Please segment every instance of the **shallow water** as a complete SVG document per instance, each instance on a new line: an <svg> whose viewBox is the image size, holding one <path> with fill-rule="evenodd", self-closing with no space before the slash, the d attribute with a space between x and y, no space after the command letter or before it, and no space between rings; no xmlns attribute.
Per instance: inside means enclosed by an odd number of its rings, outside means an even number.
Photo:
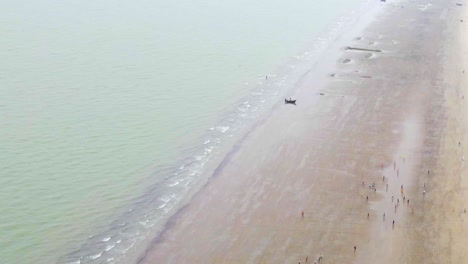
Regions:
<svg viewBox="0 0 468 264"><path fill-rule="evenodd" d="M317 49L323 44L316 38L342 14L363 1L356 0L298 1L225 1L221 3L203 0L189 1L74 1L1 1L0 24L3 33L0 42L0 208L0 255L3 263L101 262L117 260L160 225L176 210L187 194L195 190L207 176L205 166L222 158L239 136L291 88L291 79L304 51Z"/></svg>

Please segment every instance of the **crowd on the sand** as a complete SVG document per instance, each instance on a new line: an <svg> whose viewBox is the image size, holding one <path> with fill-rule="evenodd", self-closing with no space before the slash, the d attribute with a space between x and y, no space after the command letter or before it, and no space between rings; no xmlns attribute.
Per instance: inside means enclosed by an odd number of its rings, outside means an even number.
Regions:
<svg viewBox="0 0 468 264"><path fill-rule="evenodd" d="M410 205L410 200L406 197L403 183L400 186L400 197L395 200L393 194L391 197L392 205L395 201L394 210L395 216L400 205L400 199L401 197L404 204ZM398 176L400 176L399 169L396 162L394 160L393 167L397 179L402 179ZM368 185L369 190L370 188L376 194L377 188L375 182ZM388 192L388 184L386 181L386 177L382 175L382 182L385 183L385 192ZM323 257L321 253L318 258L314 262L315 264L322 262ZM423 187L422 196L424 197L426 194L426 185L424 182ZM383 212L382 217L382 221L385 222L386 218L386 214L387 213ZM402 160L404 164L406 160L406 156L402 154ZM364 180L361 183L362 188L365 188L366 184ZM396 220L392 219L392 230L395 226L395 221ZM355 244L353 248L355 254L358 248ZM310 257L306 256L305 263L308 263ZM411 207L411 214L414 214L414 209L415 208ZM304 211L302 211L301 214L302 219L304 219ZM384 169L384 165L385 164L381 163L381 169ZM366 201L369 202L369 196L366 196ZM364 194L361 190L361 198L363 198ZM368 220L371 214L367 213ZM430 173L430 169L427 172L428 176ZM466 208L464 208L463 212L466 213ZM464 161L464 155L461 160ZM459 141L459 147L461 144ZM298 263L301 264L301 262Z"/></svg>

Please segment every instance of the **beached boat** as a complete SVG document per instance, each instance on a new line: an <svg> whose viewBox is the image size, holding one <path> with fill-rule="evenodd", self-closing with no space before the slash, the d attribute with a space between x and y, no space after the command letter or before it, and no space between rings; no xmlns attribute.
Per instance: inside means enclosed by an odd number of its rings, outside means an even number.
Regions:
<svg viewBox="0 0 468 264"><path fill-rule="evenodd" d="M285 104L296 104L296 100L294 100L288 99L290 100L286 99L285 100Z"/></svg>

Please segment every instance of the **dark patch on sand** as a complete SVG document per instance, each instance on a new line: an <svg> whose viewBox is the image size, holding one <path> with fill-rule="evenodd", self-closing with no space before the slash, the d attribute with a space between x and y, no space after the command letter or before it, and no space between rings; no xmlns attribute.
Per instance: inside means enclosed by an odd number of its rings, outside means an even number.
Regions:
<svg viewBox="0 0 468 264"><path fill-rule="evenodd" d="M364 75L365 76L361 76L361 78L372 78L372 76L368 76Z"/></svg>
<svg viewBox="0 0 468 264"><path fill-rule="evenodd" d="M382 50L374 49L359 48L353 47L348 46L348 47L345 48L345 50L350 50L361 51L376 52L382 52Z"/></svg>
<svg viewBox="0 0 468 264"><path fill-rule="evenodd" d="M330 77L335 77L337 75L333 73L334 74L330 74Z"/></svg>
<svg viewBox="0 0 468 264"><path fill-rule="evenodd" d="M341 62L344 64L346 64L351 62L351 59L347 59L349 58L345 59Z"/></svg>

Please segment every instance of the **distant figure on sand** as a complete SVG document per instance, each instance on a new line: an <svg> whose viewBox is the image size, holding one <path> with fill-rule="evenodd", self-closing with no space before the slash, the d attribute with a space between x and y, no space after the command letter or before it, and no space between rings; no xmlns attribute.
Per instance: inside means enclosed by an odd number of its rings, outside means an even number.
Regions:
<svg viewBox="0 0 468 264"><path fill-rule="evenodd" d="M302 218L304 218L304 212L302 210Z"/></svg>
<svg viewBox="0 0 468 264"><path fill-rule="evenodd" d="M355 245L354 248L354 252L356 252L357 247Z"/></svg>

